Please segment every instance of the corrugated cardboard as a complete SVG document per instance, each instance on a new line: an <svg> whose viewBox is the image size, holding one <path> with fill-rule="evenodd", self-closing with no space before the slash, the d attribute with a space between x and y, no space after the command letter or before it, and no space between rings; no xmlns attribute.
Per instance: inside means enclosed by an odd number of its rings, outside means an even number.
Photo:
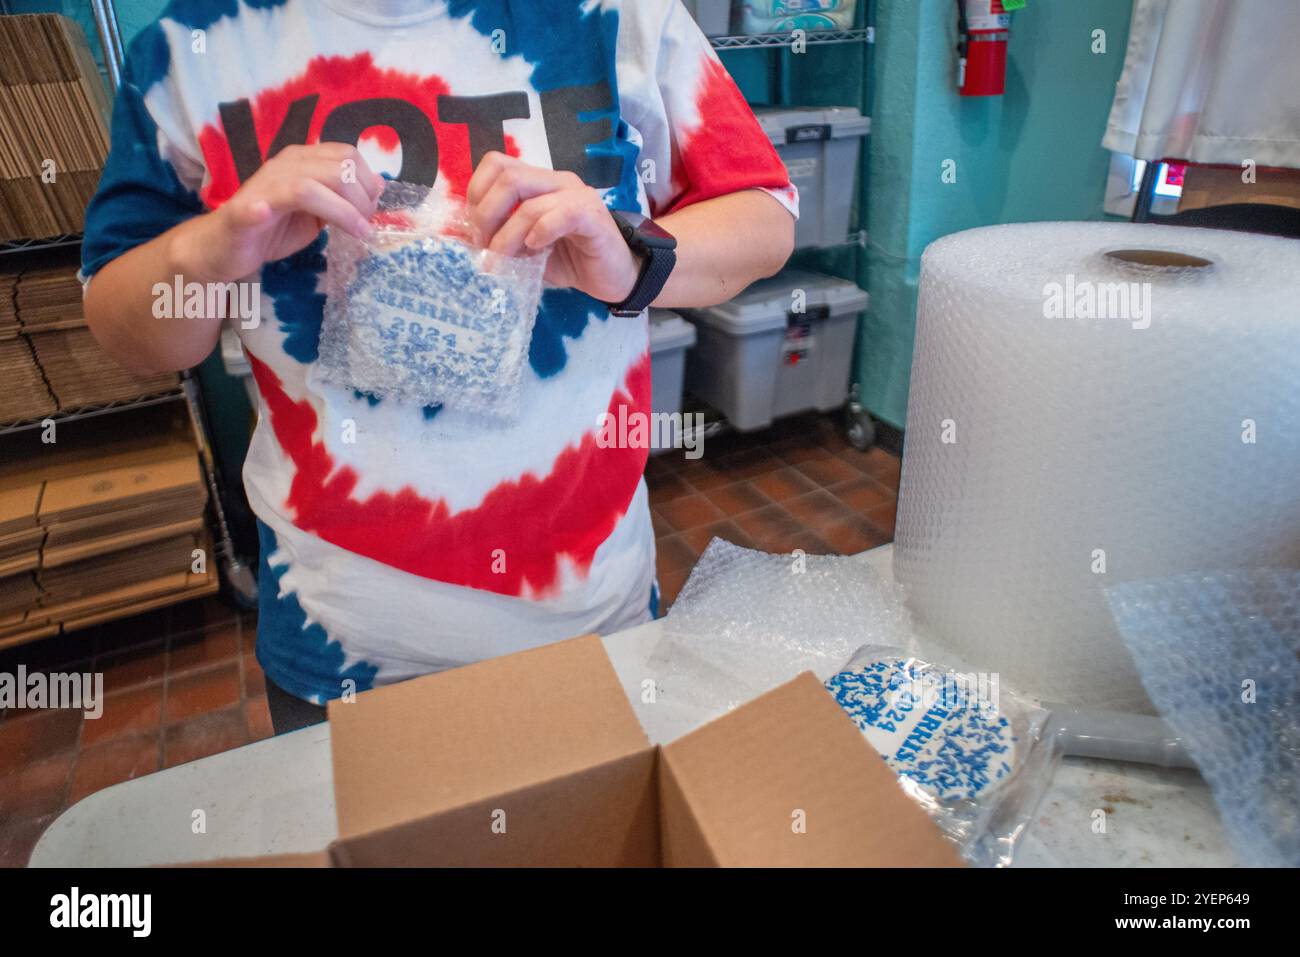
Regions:
<svg viewBox="0 0 1300 957"><path fill-rule="evenodd" d="M160 508L178 496L188 505L203 489L202 480L193 446L179 447L174 458L145 463L99 468L91 472L46 481L39 514L42 522L71 521L95 514L109 507L120 507L152 501Z"/></svg>
<svg viewBox="0 0 1300 957"><path fill-rule="evenodd" d="M497 659L359 695L354 703L333 702L329 705L341 857L355 865L586 864L597 866L658 863L653 804L654 754L598 638L586 637Z"/></svg>
<svg viewBox="0 0 1300 957"><path fill-rule="evenodd" d="M7 533L29 529L38 523L37 512L43 484L40 480L21 476L8 478L0 483L0 532Z"/></svg>
<svg viewBox="0 0 1300 957"><path fill-rule="evenodd" d="M16 553L0 559L0 579L34 570L40 566L41 558L39 547L29 551Z"/></svg>
<svg viewBox="0 0 1300 957"><path fill-rule="evenodd" d="M59 632L59 625L40 618L34 623L30 623L19 629L0 629L0 650L21 644L52 636Z"/></svg>
<svg viewBox="0 0 1300 957"><path fill-rule="evenodd" d="M900 788L893 773L812 674L806 673L661 749L666 864L741 866L954 866L960 864L956 850L938 832L923 811Z"/></svg>
<svg viewBox="0 0 1300 957"><path fill-rule="evenodd" d="M79 598L42 607L41 612L64 622L65 630L70 631L127 614L135 614L153 607L175 602L177 595L187 599L215 592L220 587L214 568L210 566L203 575L186 572L178 572Z"/></svg>
<svg viewBox="0 0 1300 957"><path fill-rule="evenodd" d="M139 527L112 535L104 534L58 546L47 544L42 553L42 565L48 569L108 553L187 535L192 540L203 528L203 520L199 515L189 519L171 524L152 527ZM97 518L92 522L86 522L86 534L91 534L109 526L108 520L114 516L108 516L102 522Z"/></svg>
<svg viewBox="0 0 1300 957"><path fill-rule="evenodd" d="M107 96L83 31L76 23L60 15L42 14L0 17L0 240L47 237L83 231L84 211L107 152ZM49 182L41 180L42 161L52 160L58 175Z"/></svg>
<svg viewBox="0 0 1300 957"><path fill-rule="evenodd" d="M0 462L0 615L22 610L40 628L6 628L0 638L9 647L48 632L69 631L112 618L211 593L218 586L214 575L190 573L196 546L211 554L202 519L208 492L187 420L173 410L150 409L117 426L108 437L102 429L61 428L58 444L44 444L34 431L8 435Z"/></svg>
<svg viewBox="0 0 1300 957"><path fill-rule="evenodd" d="M590 635L373 691L329 705L339 838L328 850L330 866L961 866L959 855L921 810L908 799L887 767L812 675L806 674L663 748L650 746L599 639ZM260 866L321 866L325 858L316 854L302 865L282 856L219 864Z"/></svg>

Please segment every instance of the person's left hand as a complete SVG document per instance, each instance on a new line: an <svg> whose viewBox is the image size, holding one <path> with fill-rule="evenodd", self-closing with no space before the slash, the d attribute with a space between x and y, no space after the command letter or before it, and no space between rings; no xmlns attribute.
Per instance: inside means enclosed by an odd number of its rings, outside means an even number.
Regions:
<svg viewBox="0 0 1300 957"><path fill-rule="evenodd" d="M498 152L486 153L469 182L466 196L470 214L488 250L512 257L552 247L545 277L548 284L575 288L603 302L620 303L629 295L640 273L641 262L629 249L597 190L584 184L576 174L535 167Z"/></svg>

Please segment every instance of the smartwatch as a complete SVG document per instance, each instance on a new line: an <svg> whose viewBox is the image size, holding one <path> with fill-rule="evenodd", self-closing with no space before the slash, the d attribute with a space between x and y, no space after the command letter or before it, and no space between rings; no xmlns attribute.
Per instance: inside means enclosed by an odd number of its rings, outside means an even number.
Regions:
<svg viewBox="0 0 1300 957"><path fill-rule="evenodd" d="M656 299L664 287L676 263L676 238L648 218L636 212L611 210L611 215L632 252L644 260L639 276L627 298L621 302L608 304L611 315L619 317L636 317Z"/></svg>

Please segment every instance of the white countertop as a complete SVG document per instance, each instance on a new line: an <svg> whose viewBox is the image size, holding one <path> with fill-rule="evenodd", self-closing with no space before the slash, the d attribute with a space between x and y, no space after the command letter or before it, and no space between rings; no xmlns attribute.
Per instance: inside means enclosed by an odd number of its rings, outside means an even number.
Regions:
<svg viewBox="0 0 1300 957"><path fill-rule="evenodd" d="M322 724L131 780L92 794L65 812L49 827L34 849L29 866L136 866L320 850L337 836L328 724ZM1222 866L1234 863L1207 786L1194 771L1068 757L1057 773L1016 853L1017 866ZM662 702L642 704L640 683L654 671L647 661L662 632L662 620L604 638L606 649L652 742L668 742L696 725L700 717ZM883 546L860 557L884 577L892 579L892 547ZM206 823L204 833L194 833L199 817ZM1096 833L1096 820L1105 820L1105 833Z"/></svg>

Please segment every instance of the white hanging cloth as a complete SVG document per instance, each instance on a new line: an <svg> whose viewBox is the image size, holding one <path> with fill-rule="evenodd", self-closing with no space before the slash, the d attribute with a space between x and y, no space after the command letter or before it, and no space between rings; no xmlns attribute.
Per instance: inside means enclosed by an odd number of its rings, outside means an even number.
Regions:
<svg viewBox="0 0 1300 957"><path fill-rule="evenodd" d="M1295 0L1135 0L1125 62L1118 84L1102 146L1146 160L1178 159L1196 163L1238 165L1250 159L1258 166L1300 168L1300 3Z"/></svg>

